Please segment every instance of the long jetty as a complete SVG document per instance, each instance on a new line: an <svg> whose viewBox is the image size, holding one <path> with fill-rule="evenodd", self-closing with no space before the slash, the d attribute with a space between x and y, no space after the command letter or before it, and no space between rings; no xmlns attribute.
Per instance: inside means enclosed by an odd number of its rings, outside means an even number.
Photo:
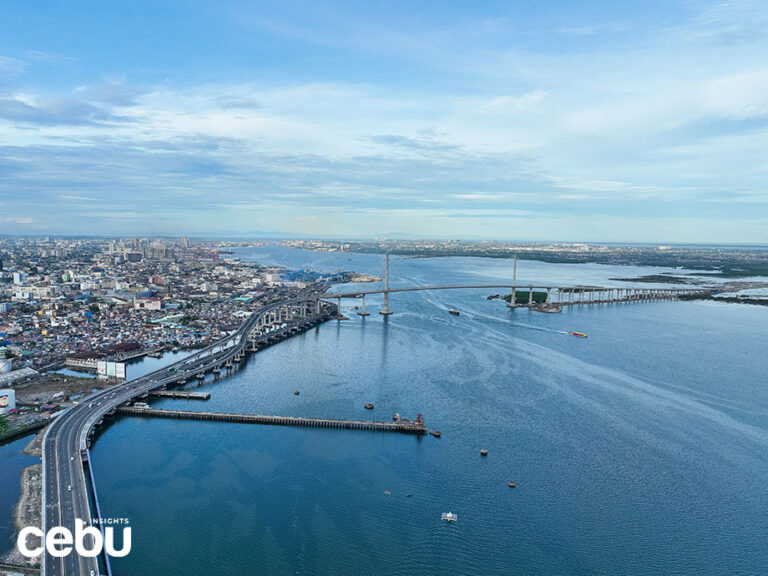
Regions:
<svg viewBox="0 0 768 576"><path fill-rule="evenodd" d="M196 392L174 391L159 390L148 393L152 397L170 398L194 400L209 400L211 396L211 393Z"/></svg>
<svg viewBox="0 0 768 576"><path fill-rule="evenodd" d="M223 413L171 410L147 408L131 406L122 406L115 409L118 414L146 417L155 417L179 419L202 420L271 425L362 430L387 431L409 434L424 435L427 431L426 425L413 422L386 422L317 418L270 416L266 415Z"/></svg>

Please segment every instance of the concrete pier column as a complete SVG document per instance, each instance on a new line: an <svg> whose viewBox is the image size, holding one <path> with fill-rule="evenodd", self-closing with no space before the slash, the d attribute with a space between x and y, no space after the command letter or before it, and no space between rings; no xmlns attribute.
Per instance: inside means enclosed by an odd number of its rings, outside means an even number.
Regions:
<svg viewBox="0 0 768 576"><path fill-rule="evenodd" d="M363 294L362 297L362 307L361 311L358 312L358 316L359 315L363 317L369 316L370 314L366 312L365 298L365 294Z"/></svg>
<svg viewBox="0 0 768 576"><path fill-rule="evenodd" d="M547 291L546 304L550 305L549 304L551 303L551 294L552 288L548 286Z"/></svg>
<svg viewBox="0 0 768 576"><path fill-rule="evenodd" d="M529 306L533 304L533 287L529 287L529 300L528 302Z"/></svg>
<svg viewBox="0 0 768 576"><path fill-rule="evenodd" d="M339 318L340 320L342 315L341 310L341 297L337 297L337 314Z"/></svg>
<svg viewBox="0 0 768 576"><path fill-rule="evenodd" d="M379 313L386 316L392 314L392 312L389 308L389 287L388 283L389 271L389 255L387 252L385 259L385 285L384 300L383 309L379 311Z"/></svg>

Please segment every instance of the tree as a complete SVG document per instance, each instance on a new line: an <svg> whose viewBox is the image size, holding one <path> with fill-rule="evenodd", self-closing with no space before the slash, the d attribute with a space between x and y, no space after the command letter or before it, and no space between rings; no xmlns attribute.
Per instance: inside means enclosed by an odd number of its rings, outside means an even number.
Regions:
<svg viewBox="0 0 768 576"><path fill-rule="evenodd" d="M2 435L8 432L9 430L9 426L7 421L5 417L4 416L0 416L0 435Z"/></svg>

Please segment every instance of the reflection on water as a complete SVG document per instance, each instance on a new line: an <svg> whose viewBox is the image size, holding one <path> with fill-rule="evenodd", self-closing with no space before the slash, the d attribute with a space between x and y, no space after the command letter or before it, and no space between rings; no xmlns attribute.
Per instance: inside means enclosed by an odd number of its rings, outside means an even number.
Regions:
<svg viewBox="0 0 768 576"><path fill-rule="evenodd" d="M132 519L134 543L132 555L113 564L122 575L263 574L538 574L759 573L765 561L762 527L768 498L760 480L768 474L768 395L763 382L768 369L761 344L768 335L768 311L752 307L674 302L578 307L553 316L509 309L480 291L397 294L390 301L396 314L386 320L374 312L381 299L370 298L372 317L329 323L254 355L240 373L205 388L213 394L209 402L161 400L160 407L303 416L389 419L395 412L412 417L421 412L443 438L399 436L395 434L125 418L109 427L94 447L94 465L105 515ZM447 259L393 259L393 283L453 283L474 275L476 281L498 282L507 272L503 260ZM251 252L265 262L332 270L343 268L381 274L379 255L330 255L269 247ZM518 273L528 281L599 283L617 273L607 267L525 263ZM450 509L460 521L447 525L439 517ZM590 334L587 340L562 334L570 329ZM622 275L640 275L644 270L622 268ZM461 310L461 317L447 314L449 306ZM373 415L362 406L374 402Z"/></svg>

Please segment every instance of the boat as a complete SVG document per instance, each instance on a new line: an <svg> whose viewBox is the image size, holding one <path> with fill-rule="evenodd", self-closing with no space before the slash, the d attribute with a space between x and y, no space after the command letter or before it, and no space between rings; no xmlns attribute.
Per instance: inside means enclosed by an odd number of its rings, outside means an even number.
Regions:
<svg viewBox="0 0 768 576"><path fill-rule="evenodd" d="M448 311L450 314L458 316L460 313L459 311L452 308L451 307Z"/></svg>
<svg viewBox="0 0 768 576"><path fill-rule="evenodd" d="M488 452L487 449L482 449L481 448L480 453L482 456L487 456Z"/></svg>
<svg viewBox="0 0 768 576"><path fill-rule="evenodd" d="M567 334L574 336L583 338L587 338L588 337L587 334L579 332L575 332L571 331Z"/></svg>
<svg viewBox="0 0 768 576"><path fill-rule="evenodd" d="M431 435L434 437L439 438L441 437L441 432L436 430L430 430L429 433Z"/></svg>
<svg viewBox="0 0 768 576"><path fill-rule="evenodd" d="M515 488L516 486L516 482L510 481L509 483L508 481L508 486L511 488Z"/></svg>
<svg viewBox="0 0 768 576"><path fill-rule="evenodd" d="M458 520L458 518L457 514L455 514L449 511L450 512L445 513L445 512L441 514L441 519L446 521L449 522L454 522Z"/></svg>
<svg viewBox="0 0 768 576"><path fill-rule="evenodd" d="M364 405L364 408L370 410L374 409L374 404L372 403L368 403Z"/></svg>

